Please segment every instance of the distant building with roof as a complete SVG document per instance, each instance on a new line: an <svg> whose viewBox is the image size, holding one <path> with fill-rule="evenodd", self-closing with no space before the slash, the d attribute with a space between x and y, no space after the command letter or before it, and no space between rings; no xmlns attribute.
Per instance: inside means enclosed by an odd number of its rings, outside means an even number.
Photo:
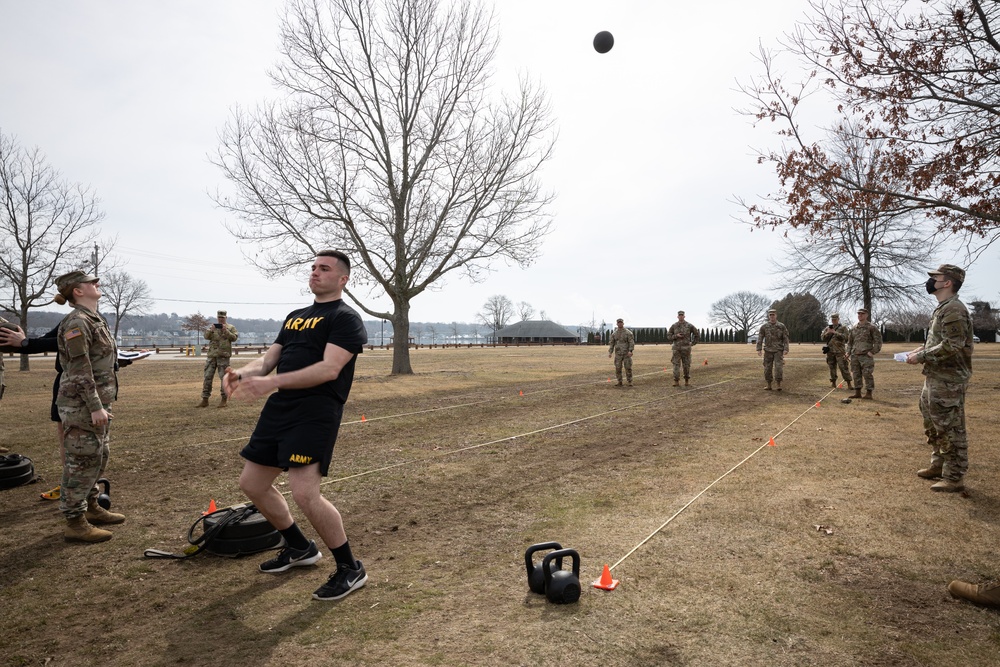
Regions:
<svg viewBox="0 0 1000 667"><path fill-rule="evenodd" d="M526 320L504 327L496 332L496 342L501 343L557 343L578 344L580 340L579 336L558 324L547 320Z"/></svg>

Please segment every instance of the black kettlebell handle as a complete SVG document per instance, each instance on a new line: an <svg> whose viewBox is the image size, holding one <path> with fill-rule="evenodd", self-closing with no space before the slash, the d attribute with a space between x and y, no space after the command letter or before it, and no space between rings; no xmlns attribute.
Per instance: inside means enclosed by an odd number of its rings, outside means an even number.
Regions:
<svg viewBox="0 0 1000 667"><path fill-rule="evenodd" d="M98 505L106 510L109 510L111 506L110 491L110 483L108 479L104 478L97 479L96 485L103 486L103 491L98 494L97 501Z"/></svg>
<svg viewBox="0 0 1000 667"><path fill-rule="evenodd" d="M533 562L533 554L541 550L553 549L557 550L562 549L561 545L557 542L546 542L529 546L525 553L525 565L528 576L530 576L535 569L535 566Z"/></svg>
<svg viewBox="0 0 1000 667"><path fill-rule="evenodd" d="M96 481L96 485L100 485L104 487L102 493L110 495L110 481L106 478L101 478Z"/></svg>
<svg viewBox="0 0 1000 667"><path fill-rule="evenodd" d="M580 557L578 553L575 549L559 549L548 554L543 558L542 567L547 590L552 578L551 561L558 560L559 570L562 570L562 558L567 557L572 558L572 571L574 577L579 578L580 566Z"/></svg>

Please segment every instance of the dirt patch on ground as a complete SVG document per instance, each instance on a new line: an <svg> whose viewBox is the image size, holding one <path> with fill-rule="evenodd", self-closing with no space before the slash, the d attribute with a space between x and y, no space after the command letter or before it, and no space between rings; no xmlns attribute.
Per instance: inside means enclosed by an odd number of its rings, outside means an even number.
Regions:
<svg viewBox="0 0 1000 667"><path fill-rule="evenodd" d="M233 560L205 555L183 562L144 560L143 548L181 548L188 527L214 498L220 505L240 503L238 452L255 423L261 404L198 410L200 367L163 360L146 360L124 370L115 420L111 469L113 508L129 516L109 543L87 546L65 544L55 504L38 500L39 492L58 482L59 462L47 403L53 373L37 362L32 373L11 373L3 405L5 446L32 457L45 482L0 493L1 665L247 665L857 665L996 664L998 614L950 600L944 587L952 577L980 580L998 575L995 552L1000 499L992 487L1000 457L988 444L999 431L991 391L1000 381L1000 350L980 345L968 405L972 463L967 497L934 494L912 473L928 461L915 399L922 380L918 369L891 361L891 345L878 358L876 401L841 402L846 390L831 391L819 347L795 346L787 361L784 392L763 392L759 359L749 345L697 346L692 387L672 388L668 347L641 347L636 354L634 387L617 388L607 381L612 369L602 347L414 350L415 377L388 378L389 352L365 351L324 492L343 512L353 549L369 570L369 585L337 604L314 603L309 595L329 573L329 560L276 577L257 573L258 556ZM559 606L528 592L522 555L529 544L551 540L579 550L584 591L578 604ZM588 586L608 563L621 587L610 594Z"/></svg>

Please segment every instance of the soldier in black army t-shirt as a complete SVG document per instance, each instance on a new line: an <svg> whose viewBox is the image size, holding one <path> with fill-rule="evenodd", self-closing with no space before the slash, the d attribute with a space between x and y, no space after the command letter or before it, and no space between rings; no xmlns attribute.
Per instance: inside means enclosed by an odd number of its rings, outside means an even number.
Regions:
<svg viewBox="0 0 1000 667"><path fill-rule="evenodd" d="M275 342L262 357L237 371L229 367L224 381L226 393L236 399L255 399L271 392L248 444L240 451L246 462L240 478L240 487L288 543L275 558L259 565L262 572L279 573L297 566L314 565L322 556L314 541L307 540L295 522L283 495L272 484L282 471L288 471L292 497L332 553L338 568L312 596L320 600L338 600L364 585L368 579L362 562L353 558L339 511L320 492L320 482L327 474L344 407L351 388L356 360L368 338L361 317L340 298L350 274L350 259L339 251L320 251L313 264L309 284L316 300L312 306L290 313Z"/></svg>

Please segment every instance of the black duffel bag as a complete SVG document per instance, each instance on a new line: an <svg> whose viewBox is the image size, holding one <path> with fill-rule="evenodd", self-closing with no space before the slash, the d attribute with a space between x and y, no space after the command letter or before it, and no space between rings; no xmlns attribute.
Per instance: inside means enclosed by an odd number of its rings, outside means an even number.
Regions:
<svg viewBox="0 0 1000 667"><path fill-rule="evenodd" d="M180 553L172 553L155 549L146 549L144 556L152 558L186 558L191 557L203 551L226 557L236 557L278 548L285 545L283 537L266 519L252 503L248 503L222 509L205 514L195 521L189 529L187 538L190 545Z"/></svg>

